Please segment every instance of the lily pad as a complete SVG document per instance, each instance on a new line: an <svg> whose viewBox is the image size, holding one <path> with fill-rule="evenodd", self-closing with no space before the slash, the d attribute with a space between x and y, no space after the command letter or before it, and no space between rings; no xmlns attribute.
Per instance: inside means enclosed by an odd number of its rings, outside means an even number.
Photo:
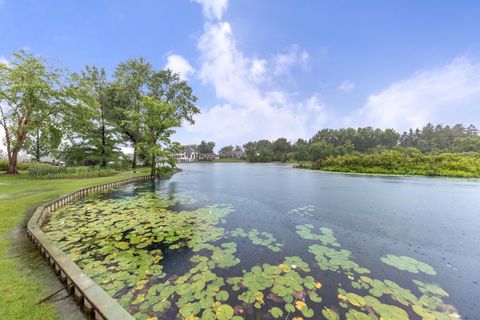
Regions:
<svg viewBox="0 0 480 320"><path fill-rule="evenodd" d="M429 265L423 262L417 260L413 258L405 256L389 255L381 258L381 261L400 270L407 271L413 273L417 273L421 272L430 275L436 275L436 271Z"/></svg>

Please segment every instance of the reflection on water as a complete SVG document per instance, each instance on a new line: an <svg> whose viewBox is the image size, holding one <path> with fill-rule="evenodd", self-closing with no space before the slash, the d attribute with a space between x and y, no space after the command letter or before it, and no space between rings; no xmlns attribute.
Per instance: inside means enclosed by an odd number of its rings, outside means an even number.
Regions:
<svg viewBox="0 0 480 320"><path fill-rule="evenodd" d="M478 312L475 299L480 293L476 278L479 273L480 244L480 182L467 180L393 177L374 177L331 174L293 169L287 166L239 164L186 164L183 171L168 181L148 182L112 191L98 198L90 198L52 214L44 230L93 278L139 319L154 317L161 319L177 318L226 319L280 318L373 319L438 319L475 318Z"/></svg>

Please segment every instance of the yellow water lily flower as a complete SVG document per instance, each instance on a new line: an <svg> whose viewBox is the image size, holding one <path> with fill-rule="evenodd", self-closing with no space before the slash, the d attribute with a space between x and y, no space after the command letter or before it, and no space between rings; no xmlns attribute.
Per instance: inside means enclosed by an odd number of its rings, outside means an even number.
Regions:
<svg viewBox="0 0 480 320"><path fill-rule="evenodd" d="M306 303L302 301L297 301L296 300L295 305L298 310L302 310L306 305Z"/></svg>
<svg viewBox="0 0 480 320"><path fill-rule="evenodd" d="M291 269L286 265L282 263L282 264L277 265L281 268L282 271L286 273L290 271Z"/></svg>
<svg viewBox="0 0 480 320"><path fill-rule="evenodd" d="M323 286L322 285L320 282L316 282L315 285L316 288L319 289Z"/></svg>
<svg viewBox="0 0 480 320"><path fill-rule="evenodd" d="M347 301L348 300L346 296L340 294L339 293L338 298L343 301Z"/></svg>

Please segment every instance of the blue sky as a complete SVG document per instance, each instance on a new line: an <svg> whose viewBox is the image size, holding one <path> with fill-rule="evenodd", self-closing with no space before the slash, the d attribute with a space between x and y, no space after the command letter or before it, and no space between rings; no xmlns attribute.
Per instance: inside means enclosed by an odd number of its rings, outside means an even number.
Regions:
<svg viewBox="0 0 480 320"><path fill-rule="evenodd" d="M203 139L214 140L218 145L241 144L253 139L285 137L290 138L309 137L323 127L367 126L390 127L400 130L423 125L427 122L450 124L458 122L480 124L480 2L436 0L414 1L310 1L238 0L80 1L0 0L0 60L8 60L11 52L24 48L73 71L79 71L86 63L101 66L112 72L119 61L144 55L156 68L170 67L189 80L197 96L202 111L194 126L186 126L178 131L176 138L183 143L196 143Z"/></svg>

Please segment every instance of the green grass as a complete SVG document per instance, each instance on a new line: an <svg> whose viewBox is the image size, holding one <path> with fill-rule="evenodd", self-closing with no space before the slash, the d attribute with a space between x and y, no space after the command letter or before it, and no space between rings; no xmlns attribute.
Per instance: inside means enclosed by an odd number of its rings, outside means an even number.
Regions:
<svg viewBox="0 0 480 320"><path fill-rule="evenodd" d="M44 202L81 188L113 181L143 175L148 175L149 171L141 168L137 173L127 172L108 177L61 179L50 180L46 179L35 179L22 175L16 176L0 175L0 319L56 319L60 318L54 305L49 303L35 304L48 294L41 285L41 281L28 274L21 273L21 261L17 256L22 253L13 252L13 232L24 219L28 211Z"/></svg>
<svg viewBox="0 0 480 320"><path fill-rule="evenodd" d="M247 160L243 159L239 159L225 158L221 158L219 159L214 160L211 162L218 162L222 163L229 162L247 162Z"/></svg>

